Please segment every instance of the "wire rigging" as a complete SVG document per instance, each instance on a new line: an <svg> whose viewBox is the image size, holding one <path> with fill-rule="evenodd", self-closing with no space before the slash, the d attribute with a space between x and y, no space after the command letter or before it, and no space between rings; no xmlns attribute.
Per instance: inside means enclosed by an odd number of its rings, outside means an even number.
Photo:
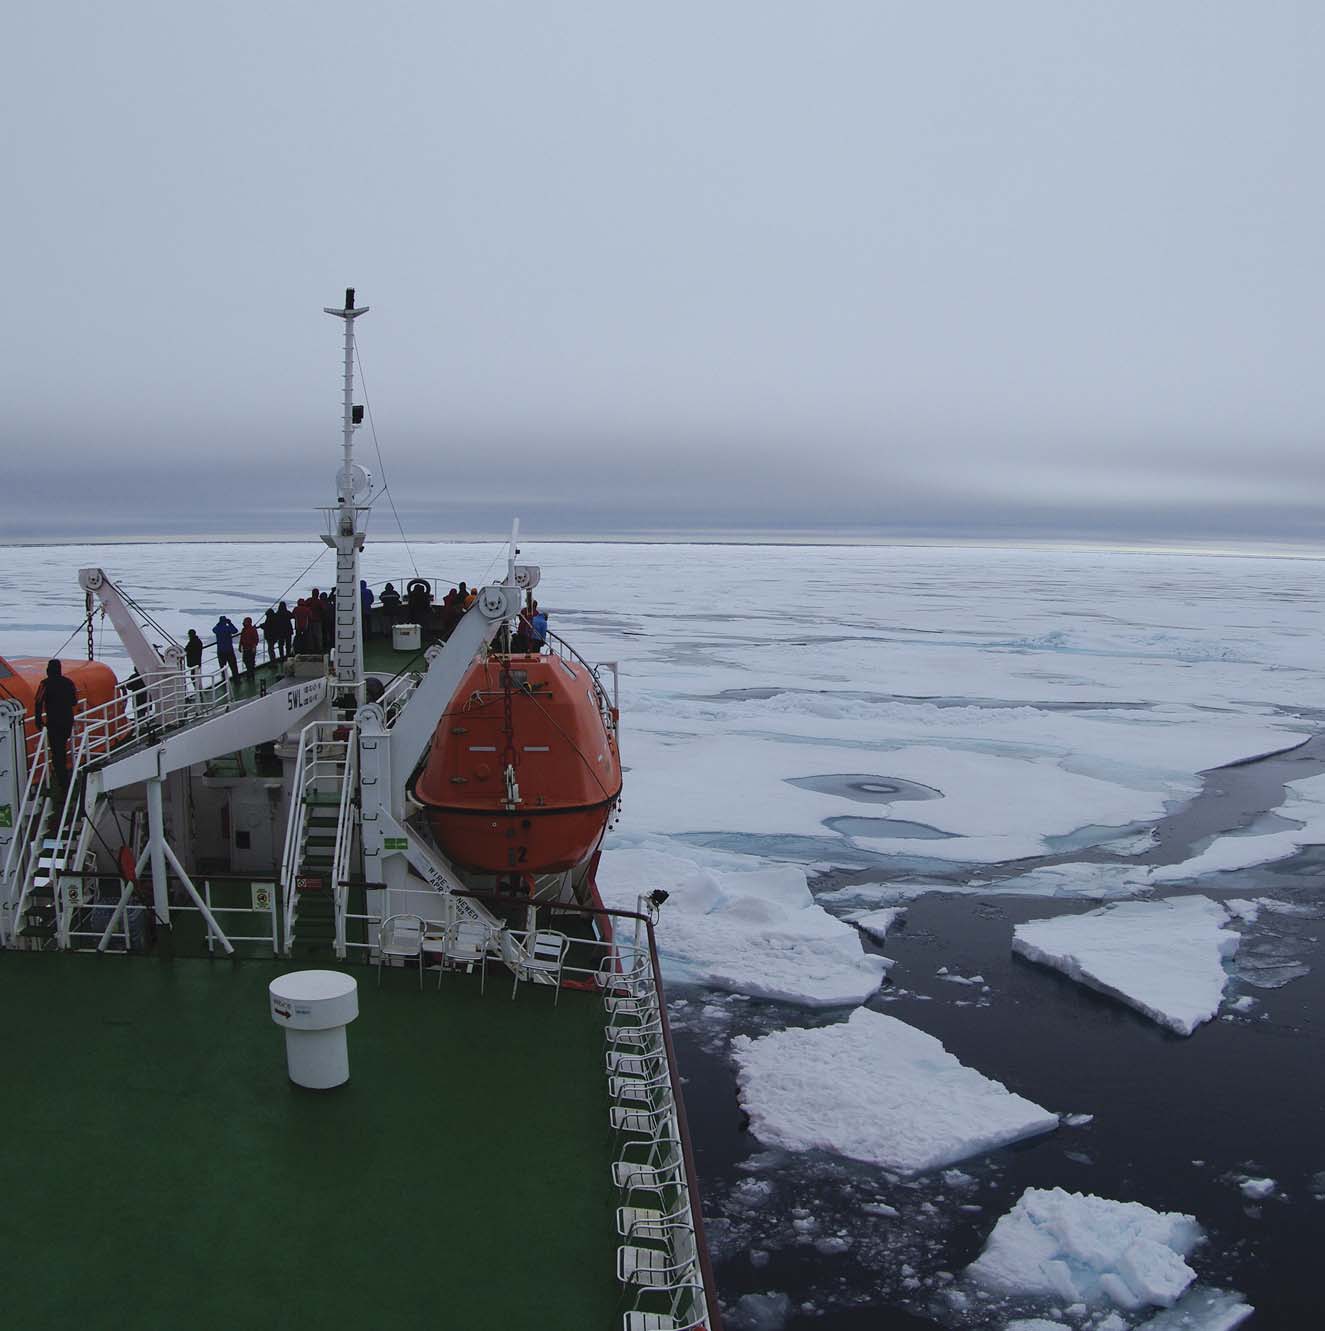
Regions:
<svg viewBox="0 0 1325 1331"><path fill-rule="evenodd" d="M382 493L387 497L415 576L420 576L417 566L390 489L378 438L365 376L356 341L354 348L354 353L364 397L365 406L382 481Z"/></svg>

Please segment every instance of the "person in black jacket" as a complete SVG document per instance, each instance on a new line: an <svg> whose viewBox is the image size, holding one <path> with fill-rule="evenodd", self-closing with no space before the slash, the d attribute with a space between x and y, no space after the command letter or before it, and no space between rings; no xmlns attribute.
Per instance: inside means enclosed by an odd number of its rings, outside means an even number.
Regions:
<svg viewBox="0 0 1325 1331"><path fill-rule="evenodd" d="M189 629L185 645L185 661L195 692L200 690L202 686L202 667L204 644L195 629Z"/></svg>
<svg viewBox="0 0 1325 1331"><path fill-rule="evenodd" d="M35 698L34 719L38 731L45 725L56 778L62 791L68 788L68 747L73 727L78 698L77 690L71 680L63 676L61 662L56 658L48 662L46 679L39 685Z"/></svg>

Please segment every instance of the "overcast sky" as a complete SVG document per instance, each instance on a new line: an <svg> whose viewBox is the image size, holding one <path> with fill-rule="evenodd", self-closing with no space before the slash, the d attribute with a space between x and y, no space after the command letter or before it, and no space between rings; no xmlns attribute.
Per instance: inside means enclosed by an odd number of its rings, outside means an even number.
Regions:
<svg viewBox="0 0 1325 1331"><path fill-rule="evenodd" d="M1325 181L1325 4L1170 0L1159 3L729 0L653 5L575 0L468 3L49 3L9 9L3 83L3 438L0 539L178 533L304 533L331 493L339 443L339 325L319 311L353 283L373 311L360 322L361 358L388 475L410 535L495 535L517 511L532 535L792 532L1114 539L1325 539ZM358 443L377 472L368 430Z"/></svg>

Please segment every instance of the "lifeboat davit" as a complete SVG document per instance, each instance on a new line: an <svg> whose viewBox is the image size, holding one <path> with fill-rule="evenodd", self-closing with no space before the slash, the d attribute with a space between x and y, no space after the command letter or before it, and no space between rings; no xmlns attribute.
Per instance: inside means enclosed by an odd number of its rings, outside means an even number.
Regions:
<svg viewBox="0 0 1325 1331"><path fill-rule="evenodd" d="M494 654L475 661L438 724L426 764L413 793L424 806L439 847L457 867L486 874L531 876L577 869L596 852L621 791L622 780L614 711L594 674L583 661L554 654Z"/></svg>

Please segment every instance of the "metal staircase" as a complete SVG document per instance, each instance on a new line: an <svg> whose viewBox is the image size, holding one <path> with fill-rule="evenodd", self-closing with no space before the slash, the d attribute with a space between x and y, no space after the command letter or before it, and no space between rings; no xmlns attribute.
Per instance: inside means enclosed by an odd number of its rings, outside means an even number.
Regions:
<svg viewBox="0 0 1325 1331"><path fill-rule="evenodd" d="M354 726L338 722L312 722L302 730L296 764L281 877L286 954L310 959L344 956L347 885L355 826L357 770Z"/></svg>
<svg viewBox="0 0 1325 1331"><path fill-rule="evenodd" d="M82 725L71 742L72 758L67 789L61 794L49 780L49 748L43 731L29 769L28 780L5 865L3 881L9 935L22 947L37 949L65 945L70 903L59 879L63 870L80 871L85 863L100 793L97 782L88 783L87 761L95 746L95 729Z"/></svg>

